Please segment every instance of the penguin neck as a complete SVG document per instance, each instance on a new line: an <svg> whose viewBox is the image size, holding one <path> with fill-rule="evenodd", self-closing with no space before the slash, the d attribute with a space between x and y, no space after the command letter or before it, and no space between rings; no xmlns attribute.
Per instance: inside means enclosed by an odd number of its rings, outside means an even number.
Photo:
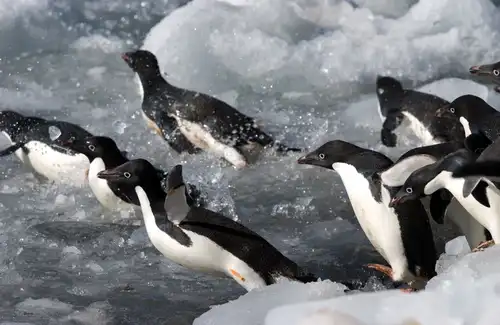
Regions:
<svg viewBox="0 0 500 325"><path fill-rule="evenodd" d="M149 201L149 205L153 212L158 213L164 214L165 212L164 207L164 203L166 198L166 194L162 188L160 184L161 184L161 180L150 180L150 183L145 184L141 187L147 195Z"/></svg>
<svg viewBox="0 0 500 325"><path fill-rule="evenodd" d="M166 212L169 219L176 220L182 220L189 213L190 207L187 201L186 189L184 184L167 195L164 206Z"/></svg>
<svg viewBox="0 0 500 325"><path fill-rule="evenodd" d="M173 90L176 88L165 80L161 73L159 69L155 69L154 71L138 72L139 77L145 94L153 94L161 90Z"/></svg>
<svg viewBox="0 0 500 325"><path fill-rule="evenodd" d="M151 198L149 193L147 193L141 186L136 186L135 191L137 195L141 209L147 233L150 237L161 231L156 223L155 216L151 204L151 200L154 200L154 198Z"/></svg>

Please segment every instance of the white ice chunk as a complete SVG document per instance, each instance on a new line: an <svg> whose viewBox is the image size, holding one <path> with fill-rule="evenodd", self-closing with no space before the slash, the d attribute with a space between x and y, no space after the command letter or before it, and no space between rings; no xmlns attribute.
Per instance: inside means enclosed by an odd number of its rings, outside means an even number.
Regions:
<svg viewBox="0 0 500 325"><path fill-rule="evenodd" d="M118 120L117 120L112 123L113 130L118 134L124 134L126 127L127 129L127 124L122 121Z"/></svg>
<svg viewBox="0 0 500 325"><path fill-rule="evenodd" d="M58 127L54 126L49 126L49 136L52 141L54 141L58 139L61 135L62 133L60 129Z"/></svg>
<svg viewBox="0 0 500 325"><path fill-rule="evenodd" d="M194 321L193 325L227 324L250 325L261 325L266 314L272 308L292 303L304 302L335 297L343 295L346 288L342 285L327 280L325 281L305 284L293 282L285 282L272 285L259 290L254 290L235 300L219 306L214 307Z"/></svg>

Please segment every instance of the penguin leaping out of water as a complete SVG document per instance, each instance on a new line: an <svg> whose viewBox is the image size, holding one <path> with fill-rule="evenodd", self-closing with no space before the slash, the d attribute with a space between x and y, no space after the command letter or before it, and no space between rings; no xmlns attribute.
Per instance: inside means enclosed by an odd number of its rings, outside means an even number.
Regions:
<svg viewBox="0 0 500 325"><path fill-rule="evenodd" d="M455 121L459 121L461 124L466 136L473 132L470 128L479 128L487 136L491 139L494 140L500 136L500 112L493 108L480 97L472 95L464 95L455 99L449 104L442 107L437 111L437 115L443 118Z"/></svg>
<svg viewBox="0 0 500 325"><path fill-rule="evenodd" d="M186 195L186 187L183 178L181 165L177 165L169 172L167 182L167 196L164 203L167 219L166 231L163 231L157 226L151 203L156 198L143 186L149 183L147 175L156 172L151 167L137 160L132 160L114 169L98 173L98 177L109 179L111 174L116 179L120 179L122 186L133 189L136 193L139 200L147 232L152 244L166 257L172 261L191 269L216 274L229 276L248 291L275 283L278 277L282 277L303 282L309 282L318 280L314 275L304 273L298 265L286 257L259 235L240 224L218 213L199 207L190 204Z"/></svg>
<svg viewBox="0 0 500 325"><path fill-rule="evenodd" d="M469 213L479 223L488 230L493 241L497 242L500 238L500 197L497 189L492 187L486 182L482 181L477 184L469 195L464 195L464 186L466 180L462 177L453 177L453 173L457 171L462 167L474 162L479 155L466 149L460 149L455 152L448 155L439 160L435 163L421 168L411 174L399 191L394 195L390 205L394 207L412 200L417 200L424 196L433 194L436 191L444 188L451 192L454 197ZM478 233L477 238L485 235Z"/></svg>
<svg viewBox="0 0 500 325"><path fill-rule="evenodd" d="M86 183L86 171L89 165L88 159L83 155L68 148L66 142L71 139L80 139L93 135L79 126L65 121L47 120L37 117L26 116L10 110L0 111L0 130L12 145L0 152L0 157L14 153L28 169L41 178L56 182L80 186Z"/></svg>
<svg viewBox="0 0 500 325"><path fill-rule="evenodd" d="M158 124L167 118L174 119L177 126L176 130L195 147L211 153L229 162L237 168L243 168L251 162L260 149L264 147L275 146L279 152L298 151L302 150L287 147L274 141L272 137L259 129L253 118L243 114L228 104L216 98L206 94L176 87L167 82L161 74L157 59L153 53L145 50L139 50L123 54L123 58L132 69L139 75L143 89L144 95L142 108L148 118Z"/></svg>
<svg viewBox="0 0 500 325"><path fill-rule="evenodd" d="M498 93L500 93L500 61L495 63L481 65L477 65L470 67L469 72L473 75L479 76L486 77L486 79L496 85L493 89Z"/></svg>
<svg viewBox="0 0 500 325"><path fill-rule="evenodd" d="M430 145L438 143L457 140L463 141L464 137L462 129L458 121L454 121L436 116L436 111L441 107L449 103L449 102L437 96L409 89L404 89L401 83L397 80L391 77L385 76L378 76L376 83L376 91L378 99L378 108L383 124L381 132L381 140L384 145L388 147L395 147L397 143L397 135L393 132L401 126L404 121L409 126L415 135L426 145Z"/></svg>
<svg viewBox="0 0 500 325"><path fill-rule="evenodd" d="M436 276L435 267L437 255L429 220L421 201L410 201L395 208L389 207L393 191L399 189L385 185L382 180L388 176L383 174L394 164L389 158L378 152L362 148L348 142L340 140L334 140L326 143L299 159L297 163L312 165L334 170L338 173L346 189L352 207L361 227L373 246L390 265L390 267L374 264L368 265L388 275L396 282L406 282L414 289L422 289L429 278ZM411 168L416 168L422 163L414 160L415 166L411 167L412 163L411 158L405 166Z"/></svg>

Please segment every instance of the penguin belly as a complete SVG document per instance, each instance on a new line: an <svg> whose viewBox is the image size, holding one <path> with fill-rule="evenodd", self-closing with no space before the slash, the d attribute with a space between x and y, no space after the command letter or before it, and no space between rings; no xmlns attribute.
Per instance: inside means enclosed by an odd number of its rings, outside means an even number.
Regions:
<svg viewBox="0 0 500 325"><path fill-rule="evenodd" d="M27 166L39 174L50 180L62 183L68 183L81 186L85 184L87 179L86 172L89 166L89 160L85 155L81 154L72 155L63 153L56 150L44 143L39 141L31 141L24 145L25 149L21 148L15 151L16 156Z"/></svg>
<svg viewBox="0 0 500 325"><path fill-rule="evenodd" d="M403 111L402 113L405 117L407 121L408 126L412 131L416 137L420 139L425 146L437 144L443 142L436 139L435 138L424 124L417 118L409 112Z"/></svg>
<svg viewBox="0 0 500 325"><path fill-rule="evenodd" d="M89 169L88 176L89 185L93 193L102 206L110 210L123 209L133 209L134 205L126 202L116 196L110 188L106 180L97 177L98 173L105 170L105 164L101 158L95 158L90 165Z"/></svg>
<svg viewBox="0 0 500 325"><path fill-rule="evenodd" d="M369 182L362 174L358 173L355 167L342 163L336 163L332 166L339 174L342 180L355 214L362 229L373 246L391 266L393 273L393 280L398 281L402 281L410 276L408 265L401 235L400 225L397 216L392 209L388 207L389 193L382 187L382 202L377 202L370 191L370 186Z"/></svg>
<svg viewBox="0 0 500 325"><path fill-rule="evenodd" d="M243 287L248 290L259 288L266 286L264 279L247 264L208 238L197 233L187 230L182 230L188 235L192 242L190 246L182 245L167 234L157 230L161 232L147 233L152 243L165 257L178 264L193 270L220 276L226 275L232 278Z"/></svg>
<svg viewBox="0 0 500 325"><path fill-rule="evenodd" d="M179 129L184 136L195 146L226 160L237 168L242 168L246 167L248 163L243 155L233 147L225 144L215 139L208 131L198 124L180 118L176 116L174 116L179 126Z"/></svg>

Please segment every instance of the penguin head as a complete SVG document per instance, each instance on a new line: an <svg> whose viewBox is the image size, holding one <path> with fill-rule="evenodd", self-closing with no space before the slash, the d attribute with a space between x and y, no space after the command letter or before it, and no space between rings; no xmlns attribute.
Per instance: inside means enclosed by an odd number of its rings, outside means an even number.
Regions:
<svg viewBox="0 0 500 325"><path fill-rule="evenodd" d="M158 62L156 56L152 53L146 50L137 50L135 51L127 52L122 54L122 58L134 72L141 74L151 74L159 72L159 67Z"/></svg>
<svg viewBox="0 0 500 325"><path fill-rule="evenodd" d="M107 154L123 154L118 148L114 140L108 137L100 136L93 136L82 139L71 139L65 143L65 146L88 157L91 162L96 158L101 158Z"/></svg>
<svg viewBox="0 0 500 325"><path fill-rule="evenodd" d="M359 153L365 150L355 145L345 141L339 140L334 140L326 143L321 146L315 150L298 159L297 162L299 164L304 164L317 166L322 167L329 169L333 169L333 164L340 162L347 162L352 155Z"/></svg>
<svg viewBox="0 0 500 325"><path fill-rule="evenodd" d="M469 72L473 75L486 77L492 81L492 82L497 83L500 81L500 61L495 63L482 65L478 65L470 67Z"/></svg>
<svg viewBox="0 0 500 325"><path fill-rule="evenodd" d="M134 159L136 160L131 160L117 167L99 172L97 175L98 178L107 180L108 182L113 183L121 187L125 187L133 189L137 186L144 188L148 188L153 184L161 186L161 181L158 177L158 170L148 161L144 159Z"/></svg>
<svg viewBox="0 0 500 325"><path fill-rule="evenodd" d="M426 166L417 170L411 174L407 179L403 185L393 197L389 203L389 207L395 207L405 202L419 199L427 195L425 193L425 188L428 182L430 182L435 176L434 174L428 166Z"/></svg>
<svg viewBox="0 0 500 325"><path fill-rule="evenodd" d="M18 129L20 123L25 120L25 116L22 115L16 112L8 110L3 110L5 111L0 111L0 131L3 131L10 134L11 133L17 129Z"/></svg>
<svg viewBox="0 0 500 325"><path fill-rule="evenodd" d="M474 122L474 116L483 117L486 115L491 114L497 112L494 108L490 106L480 97L468 94L470 95L464 95L457 98L450 103L440 108L436 111L436 116L441 117L459 120L463 118L470 122Z"/></svg>
<svg viewBox="0 0 500 325"><path fill-rule="evenodd" d="M381 98L386 98L391 96L392 95L400 93L404 90L402 85L399 81L394 78L386 76L377 76L376 85L376 92L378 97Z"/></svg>

